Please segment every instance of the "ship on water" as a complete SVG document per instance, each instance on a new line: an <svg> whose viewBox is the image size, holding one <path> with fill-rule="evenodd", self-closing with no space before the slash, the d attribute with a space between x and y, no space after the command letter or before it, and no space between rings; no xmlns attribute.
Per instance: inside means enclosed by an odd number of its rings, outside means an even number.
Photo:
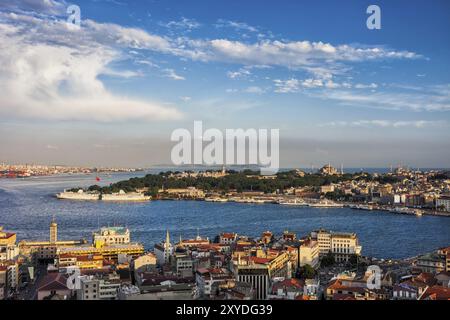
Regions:
<svg viewBox="0 0 450 320"><path fill-rule="evenodd" d="M82 189L81 189L76 192L63 190L65 191L62 192L55 195L58 199L69 200L89 200L93 201L100 200L100 193L98 192L86 192Z"/></svg>
<svg viewBox="0 0 450 320"><path fill-rule="evenodd" d="M126 192L122 190L116 193L108 194L104 194L97 192L85 192L82 188L76 192L63 190L63 192L56 194L56 198L64 200L73 200L96 201L147 201L151 200L151 196L147 196L142 193L134 192Z"/></svg>

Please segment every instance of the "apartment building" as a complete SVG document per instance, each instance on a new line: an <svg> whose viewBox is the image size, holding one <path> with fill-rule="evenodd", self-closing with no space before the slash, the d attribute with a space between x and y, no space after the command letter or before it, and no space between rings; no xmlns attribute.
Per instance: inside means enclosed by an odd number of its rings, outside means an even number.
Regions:
<svg viewBox="0 0 450 320"><path fill-rule="evenodd" d="M335 232L323 230L319 230L311 233L311 237L317 241L319 245L319 252L320 256L327 255L325 254L331 253L333 254L337 262L344 262L348 261L352 255L360 255L362 248L359 243L356 233L351 233Z"/></svg>

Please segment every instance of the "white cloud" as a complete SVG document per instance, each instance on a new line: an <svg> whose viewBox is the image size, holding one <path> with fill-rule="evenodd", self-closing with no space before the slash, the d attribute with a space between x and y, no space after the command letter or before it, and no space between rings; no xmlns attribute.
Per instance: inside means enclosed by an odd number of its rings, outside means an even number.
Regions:
<svg viewBox="0 0 450 320"><path fill-rule="evenodd" d="M193 30L201 27L200 23L193 19L182 17L181 20L177 21L171 21L167 23L161 23L159 24L167 28L175 30L179 30L187 32L189 32Z"/></svg>
<svg viewBox="0 0 450 320"><path fill-rule="evenodd" d="M184 96L180 97L181 100L185 102L188 102L192 100L192 98L188 96Z"/></svg>
<svg viewBox="0 0 450 320"><path fill-rule="evenodd" d="M437 121L422 120L410 121L406 121L400 120L396 121L390 120L359 120L355 121L335 121L327 123L321 124L318 126L325 127L367 127L398 128L411 127L416 128L420 128L440 126L448 126L448 122L439 120Z"/></svg>
<svg viewBox="0 0 450 320"><path fill-rule="evenodd" d="M353 86L357 89L374 89L378 88L378 85L374 83L370 83L372 84L356 84Z"/></svg>
<svg viewBox="0 0 450 320"><path fill-rule="evenodd" d="M246 93L261 94L265 92L265 90L257 86L251 86L244 89L245 94Z"/></svg>
<svg viewBox="0 0 450 320"><path fill-rule="evenodd" d="M176 70L170 69L165 69L164 72L165 72L165 76L174 80L184 80L186 79L182 76L178 75L175 71Z"/></svg>
<svg viewBox="0 0 450 320"><path fill-rule="evenodd" d="M300 87L300 82L298 79L290 78L292 79L284 80L276 79L273 81L275 86L275 92L280 93L291 93L299 91Z"/></svg>
<svg viewBox="0 0 450 320"><path fill-rule="evenodd" d="M155 102L144 101L114 94L107 89L98 77L103 74L128 77L136 74L112 69L110 64L123 58L122 46L145 46L151 43L161 49L165 43L136 29L127 29L115 25L107 26L88 21L82 32L68 30L64 21L50 21L25 15L0 13L1 20L0 27L0 85L2 93L0 97L0 112L3 116L60 120L114 121L139 120L158 120L181 118L181 113L175 109L164 106Z"/></svg>
<svg viewBox="0 0 450 320"><path fill-rule="evenodd" d="M227 76L231 79L235 79L243 77L250 75L251 75L251 73L248 69L244 68L242 68L236 71L229 71L227 72Z"/></svg>
<svg viewBox="0 0 450 320"><path fill-rule="evenodd" d="M66 9L68 5L65 1L45 0L18 0L14 1L4 1L0 2L0 9L4 9L19 12L26 11L43 13L44 14L49 14L56 15L65 13Z"/></svg>
<svg viewBox="0 0 450 320"><path fill-rule="evenodd" d="M219 19L216 24L215 26L218 28L224 28L228 27L240 31L254 32L258 32L258 28L249 25L249 24L243 22L231 21L232 20Z"/></svg>
<svg viewBox="0 0 450 320"><path fill-rule="evenodd" d="M328 99L335 100L343 104L359 107L384 109L393 110L433 111L450 111L450 85L439 85L437 86L424 87L421 91L413 90L407 90L391 92L373 92L373 91L361 93L356 91L344 90L322 90L318 92L309 93L311 96L323 99Z"/></svg>

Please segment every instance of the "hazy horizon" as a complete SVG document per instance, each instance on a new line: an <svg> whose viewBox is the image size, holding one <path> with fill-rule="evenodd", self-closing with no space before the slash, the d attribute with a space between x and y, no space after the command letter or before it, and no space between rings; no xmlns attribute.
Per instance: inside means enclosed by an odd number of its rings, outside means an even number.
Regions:
<svg viewBox="0 0 450 320"><path fill-rule="evenodd" d="M323 1L319 3L291 1L266 2L263 7L256 1L198 1L192 3L169 0L147 2L137 1L81 0L76 3L81 11L81 28L67 28L67 9L72 2L65 0L0 2L0 162L56 164L97 167L146 167L159 164L170 164L171 132L178 128L192 129L194 120L203 120L205 128L231 129L270 128L280 129L280 167L317 167L329 162L337 167L385 168L402 164L415 168L450 168L450 43L447 38L450 27L450 4L446 1L411 3L405 0L377 2L381 9L381 30L370 30L366 27L368 1L348 2Z"/></svg>

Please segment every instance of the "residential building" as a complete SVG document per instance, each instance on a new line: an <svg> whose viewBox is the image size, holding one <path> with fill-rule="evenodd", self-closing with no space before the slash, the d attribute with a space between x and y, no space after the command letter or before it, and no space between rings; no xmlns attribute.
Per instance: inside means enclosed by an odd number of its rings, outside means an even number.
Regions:
<svg viewBox="0 0 450 320"><path fill-rule="evenodd" d="M415 263L415 267L419 268L422 272L427 272L435 274L446 270L446 257L434 252L428 254L422 255L418 257Z"/></svg>
<svg viewBox="0 0 450 320"><path fill-rule="evenodd" d="M219 237L219 243L222 244L229 245L236 242L237 238L237 234L235 233L221 233Z"/></svg>
<svg viewBox="0 0 450 320"><path fill-rule="evenodd" d="M57 296L61 299L66 300L71 299L73 295L73 290L69 289L67 284L68 276L64 274L60 273L49 273L42 278L37 285L36 289L37 295L37 300L44 300L53 298Z"/></svg>
<svg viewBox="0 0 450 320"><path fill-rule="evenodd" d="M196 279L197 293L199 297L205 297L214 296L218 292L213 292L213 288L219 289L220 285L235 281L234 275L225 268L211 268L207 269L201 268L197 270L195 275Z"/></svg>
<svg viewBox="0 0 450 320"><path fill-rule="evenodd" d="M103 276L81 276L79 280L80 282L80 289L77 290L77 300L116 300L119 288L121 284L120 276L116 274L108 274Z"/></svg>

